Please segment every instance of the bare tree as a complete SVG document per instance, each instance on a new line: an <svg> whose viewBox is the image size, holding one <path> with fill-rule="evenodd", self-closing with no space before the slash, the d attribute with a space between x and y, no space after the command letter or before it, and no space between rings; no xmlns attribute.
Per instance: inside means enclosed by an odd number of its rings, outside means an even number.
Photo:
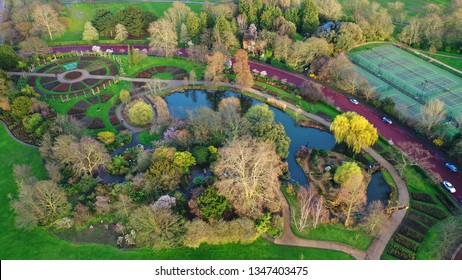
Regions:
<svg viewBox="0 0 462 280"><path fill-rule="evenodd" d="M164 19L160 19L150 24L148 30L151 36L150 47L152 51L168 57L173 55L178 45L178 36L175 27L174 23L168 20Z"/></svg>
<svg viewBox="0 0 462 280"><path fill-rule="evenodd" d="M378 200L374 200L368 207L368 212L366 216L364 218L362 222L362 226L370 233L376 236L379 232L382 227L386 222L388 218L385 208L382 202Z"/></svg>
<svg viewBox="0 0 462 280"><path fill-rule="evenodd" d="M351 226L351 217L353 213L359 212L363 210L365 206L367 201L366 192L366 188L363 179L363 175L360 173L353 173L346 178L341 184L339 193L337 198L343 206L342 208L342 212L345 216L345 226Z"/></svg>
<svg viewBox="0 0 462 280"><path fill-rule="evenodd" d="M226 60L226 57L220 52L215 52L215 53L207 58L207 67L205 73L205 80L207 81L211 81L214 86L216 86L225 79L223 74L224 68L224 64Z"/></svg>
<svg viewBox="0 0 462 280"><path fill-rule="evenodd" d="M312 210L312 224L313 228L316 228L318 224L328 219L329 215L329 212L321 196L317 195L314 200Z"/></svg>
<svg viewBox="0 0 462 280"><path fill-rule="evenodd" d="M302 231L308 226L313 206L313 202L317 193L311 188L300 187L297 193L297 205L296 209L292 209L292 216L293 222L298 231Z"/></svg>
<svg viewBox="0 0 462 280"><path fill-rule="evenodd" d="M410 142L400 142L396 145L401 149L401 153L390 153L394 159L397 163L399 172L400 170L400 176L403 176L404 171L407 167L412 166L419 166L425 170L428 170L435 166L432 162L433 157L430 151L428 150L421 144Z"/></svg>
<svg viewBox="0 0 462 280"><path fill-rule="evenodd" d="M300 93L303 99L307 100L308 101L316 101L320 99L323 99L323 94L320 86L316 83L308 81L304 81L300 88Z"/></svg>
<svg viewBox="0 0 462 280"><path fill-rule="evenodd" d="M50 53L52 52L52 48L48 47L47 43L39 38L35 37L29 37L29 38L19 44L20 46L20 52L21 56L26 56L24 57L33 56L37 56L40 54L45 54Z"/></svg>
<svg viewBox="0 0 462 280"><path fill-rule="evenodd" d="M50 5L46 4L37 4L32 12L32 16L35 22L36 27L47 33L48 37L52 40L54 35L60 34L64 32L64 28L63 24L59 21L58 14Z"/></svg>
<svg viewBox="0 0 462 280"><path fill-rule="evenodd" d="M444 102L438 99L433 99L428 102L422 107L420 115L420 126L425 130L427 134L431 132L433 128L434 128L443 121L446 117L446 111Z"/></svg>
<svg viewBox="0 0 462 280"><path fill-rule="evenodd" d="M216 184L218 191L227 198L237 212L241 215L255 218L261 216L265 208L272 212L279 211L281 206L279 198L276 190L279 188L279 177L281 172L282 163L280 157L276 154L274 145L266 142L258 142L254 139L238 139L219 149L219 158L213 168L214 172L219 178Z"/></svg>

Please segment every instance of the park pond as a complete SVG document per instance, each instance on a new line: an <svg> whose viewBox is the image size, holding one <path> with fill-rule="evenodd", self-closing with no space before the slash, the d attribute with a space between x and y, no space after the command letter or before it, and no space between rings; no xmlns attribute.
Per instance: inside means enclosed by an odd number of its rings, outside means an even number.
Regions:
<svg viewBox="0 0 462 280"><path fill-rule="evenodd" d="M289 148L289 154L286 160L287 161L291 179L301 185L308 185L307 179L302 169L296 161L295 155L300 146L306 146L311 149L313 148L329 150L333 149L335 145L335 138L331 133L314 128L298 126L292 118L286 113L276 108L269 106L274 113L275 121L281 123L284 127L287 135L291 140ZM228 97L235 97L239 98L241 102L242 112L246 112L248 108L263 102L250 97L230 91L220 92L208 92L201 90L191 90L183 92L175 92L165 97L170 112L173 117L180 118L186 118L188 109L189 111L202 106L207 106L215 110L217 110L219 104L222 99ZM380 200L387 205L390 195L391 189L380 172L373 174L367 190L368 203L374 200Z"/></svg>

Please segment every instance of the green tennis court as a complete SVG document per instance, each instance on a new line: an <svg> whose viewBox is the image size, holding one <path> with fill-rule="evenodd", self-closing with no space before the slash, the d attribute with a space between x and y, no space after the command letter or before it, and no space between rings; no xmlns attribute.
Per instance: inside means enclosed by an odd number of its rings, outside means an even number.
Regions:
<svg viewBox="0 0 462 280"><path fill-rule="evenodd" d="M358 70L367 78L371 85L377 89L381 93L381 97L391 97L395 102L398 110L412 116L417 116L422 106L431 99L438 98L446 104L449 115L455 117L462 112L462 78L452 74L405 51L393 45L385 45L352 53L348 56L358 66Z"/></svg>

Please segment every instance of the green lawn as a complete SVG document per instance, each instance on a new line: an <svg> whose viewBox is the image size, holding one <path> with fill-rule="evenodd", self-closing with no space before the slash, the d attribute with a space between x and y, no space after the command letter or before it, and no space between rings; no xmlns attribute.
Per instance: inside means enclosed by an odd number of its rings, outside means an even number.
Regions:
<svg viewBox="0 0 462 280"><path fill-rule="evenodd" d="M261 239L249 245L235 244L216 246L205 245L197 249L181 248L156 252L149 249L123 251L114 247L94 244L75 244L54 237L43 229L37 229L30 231L22 231L14 228L14 215L9 206L10 201L8 198L9 194L16 195L17 189L12 176L12 165L27 163L32 165L35 175L41 178L45 177L44 165L37 149L27 147L13 141L2 125L0 131L0 147L2 151L0 158L2 165L0 169L0 215L0 259L126 259L295 259L352 259L349 255L339 252L315 249L279 246Z"/></svg>
<svg viewBox="0 0 462 280"><path fill-rule="evenodd" d="M105 9L109 10L115 14L120 10L130 6L134 6L139 7L144 10L153 12L158 18L162 15L164 11L172 6L174 2L157 2L153 3L147 2L136 3L130 2L125 3L121 2L112 2L108 3L81 3L72 5L65 9L65 16L71 18L71 23L64 34L64 35L52 41L54 42L77 41L81 40L82 38L83 27L86 21L92 21L95 11L98 9ZM201 11L202 4L186 4L193 11L197 13ZM102 40L109 38L100 38Z"/></svg>
<svg viewBox="0 0 462 280"><path fill-rule="evenodd" d="M161 137L161 135L157 134L151 135L149 130L147 130L140 132L138 135L138 140L139 140L141 144L148 146L152 146L152 141L156 141L160 139Z"/></svg>
<svg viewBox="0 0 462 280"><path fill-rule="evenodd" d="M445 53L443 54L454 56L459 58L454 58L437 55L428 53L425 53L428 55L443 63L444 63L452 67L462 71L462 56L457 54L449 53Z"/></svg>
<svg viewBox="0 0 462 280"><path fill-rule="evenodd" d="M316 240L320 240L333 241L342 243L347 244L362 250L367 250L371 243L374 238L368 234L364 230L358 229L353 229L345 228L342 224L336 223L327 223L325 224L320 224L317 228L313 228L309 227L301 232L298 231L293 224L291 226L293 233L300 238ZM294 209L296 204L296 200L294 196L288 195L285 187L281 187L283 192L288 201L291 208Z"/></svg>

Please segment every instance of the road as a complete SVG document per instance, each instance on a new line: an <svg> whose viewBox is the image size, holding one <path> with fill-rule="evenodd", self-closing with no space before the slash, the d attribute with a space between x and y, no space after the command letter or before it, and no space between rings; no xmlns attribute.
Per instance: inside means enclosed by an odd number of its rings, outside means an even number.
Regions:
<svg viewBox="0 0 462 280"><path fill-rule="evenodd" d="M365 117L378 129L379 133L387 139L391 140L397 147L401 147L401 143L408 142L418 144L422 143L416 137L405 128L397 124L390 125L382 121L381 116L372 109L361 104L357 105L352 104L347 97L327 87L322 87L323 92L326 97L330 97L333 101L333 105L338 107L343 111L354 111ZM444 166L445 160L443 156L432 148L424 145L424 146L432 155L432 161L435 166L429 170L433 173L439 174L443 179L452 183L456 189L456 193L452 196L462 204L462 174L452 172ZM275 68L271 66L252 61L249 64L251 70L255 69L260 72L265 70L268 77L278 77L279 80L285 79L288 83L292 83L299 86L309 78L298 74ZM53 47L54 52L68 52L73 50L82 51L86 51L91 50L91 46L67 46L65 47ZM126 45L107 45L102 47L103 50L108 49L113 49L115 53L121 51L126 52ZM136 48L142 49L144 48L149 49L148 45L135 45ZM183 51L182 55L185 56L187 54Z"/></svg>

